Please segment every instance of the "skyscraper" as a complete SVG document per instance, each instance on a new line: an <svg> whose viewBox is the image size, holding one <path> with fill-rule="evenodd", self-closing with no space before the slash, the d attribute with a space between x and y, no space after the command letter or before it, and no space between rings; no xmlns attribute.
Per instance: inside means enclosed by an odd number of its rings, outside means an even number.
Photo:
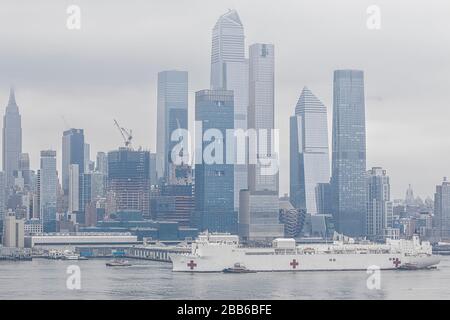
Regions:
<svg viewBox="0 0 450 320"><path fill-rule="evenodd" d="M258 43L250 46L249 51L249 93L248 126L249 131L254 129L259 142L254 146L249 148L250 158L255 159L248 166L248 191L241 191L240 195L244 195L244 199L240 199L239 216L239 233L242 238L248 240L267 240L284 236L284 226L279 223L278 176L278 155L273 142L274 131L274 46L270 44L262 44ZM276 169L271 172L265 172L269 167Z"/></svg>
<svg viewBox="0 0 450 320"><path fill-rule="evenodd" d="M14 185L14 171L18 170L20 154L22 153L22 137L21 116L18 107L16 103L14 89L11 87L9 99L3 119L3 163L3 170L6 175L6 182L8 189Z"/></svg>
<svg viewBox="0 0 450 320"><path fill-rule="evenodd" d="M326 203L326 199L320 198L320 204L317 195L326 195L324 184L329 183L330 178L327 113L326 107L322 103L307 87L303 88L295 109L295 116L290 117L290 198L293 205L296 209L306 209L308 214L325 213L318 210L322 203Z"/></svg>
<svg viewBox="0 0 450 320"><path fill-rule="evenodd" d="M90 180L90 187L91 191L89 200L95 200L98 198L104 198L105 196L106 189L105 182L105 177L102 173L98 172L93 172L89 174L91 176L87 180L91 179Z"/></svg>
<svg viewBox="0 0 450 320"><path fill-rule="evenodd" d="M102 174L106 177L108 172L107 167L108 163L107 156L105 152L99 152L97 153L96 162L96 171L101 173Z"/></svg>
<svg viewBox="0 0 450 320"><path fill-rule="evenodd" d="M137 210L141 212L143 216L149 216L149 194L150 190L149 167L149 157L150 153L147 151L137 151L122 147L117 150L108 152L108 191L112 193L115 199L118 210Z"/></svg>
<svg viewBox="0 0 450 320"><path fill-rule="evenodd" d="M57 186L58 182L57 180L56 157L56 151L52 150L43 150L41 152L39 178L39 194L40 218L45 232L56 231L56 213L57 191Z"/></svg>
<svg viewBox="0 0 450 320"><path fill-rule="evenodd" d="M445 177L440 185L436 185L436 190L434 198L434 213L433 224L438 236L442 239L450 240L450 182Z"/></svg>
<svg viewBox="0 0 450 320"><path fill-rule="evenodd" d="M237 213L234 209L234 166L225 162L227 156L226 141L226 129L233 129L234 121L233 92L225 90L204 90L196 92L195 119L197 123L201 123L201 128L196 128L196 134L201 138L205 137L205 132L213 133L217 136L210 137L210 141L203 141L200 150L196 150L196 157L202 157L200 161L196 160L195 171L195 215L194 222L195 226L202 230L237 233ZM216 162L210 161L204 157L213 153L218 157L224 155ZM216 146L216 149L212 150L210 144Z"/></svg>
<svg viewBox="0 0 450 320"><path fill-rule="evenodd" d="M0 220L1 222L4 218L6 213L7 196L6 191L6 176L4 172L2 171L0 171Z"/></svg>
<svg viewBox="0 0 450 320"><path fill-rule="evenodd" d="M248 62L245 56L244 33L244 29L238 13L234 10L230 10L219 18L214 27L212 33L211 72L210 84L212 89L232 90L234 97L234 128L247 130L248 89ZM241 189L247 189L247 164L237 164L237 158L235 158L234 177L234 209L238 211L239 203L239 193Z"/></svg>
<svg viewBox="0 0 450 320"><path fill-rule="evenodd" d="M149 173L150 177L150 185L157 185L157 178L156 161L157 157L156 153L150 153Z"/></svg>
<svg viewBox="0 0 450 320"><path fill-rule="evenodd" d="M68 191L69 185L69 168L71 164L77 164L80 175L84 172L84 168L85 158L84 154L85 150L85 144L84 133L83 129L72 129L74 128L64 131L62 141L62 185L64 193L66 196Z"/></svg>
<svg viewBox="0 0 450 320"><path fill-rule="evenodd" d="M159 179L163 178L167 180L171 164L171 151L173 147L179 141L171 141L171 135L177 129L188 129L188 72L172 70L170 71L163 71L158 73L157 106L157 171Z"/></svg>
<svg viewBox="0 0 450 320"><path fill-rule="evenodd" d="M348 236L363 236L366 213L366 143L365 120L364 79L363 71L355 70L336 70L334 75L333 118L332 147L332 177L331 182L333 202L333 214L337 231Z"/></svg>
<svg viewBox="0 0 450 320"><path fill-rule="evenodd" d="M86 143L84 145L84 172L80 172L80 174L87 173L91 172L90 171L91 160L90 159L90 144Z"/></svg>
<svg viewBox="0 0 450 320"><path fill-rule="evenodd" d="M393 227L393 204L390 200L390 182L389 177L386 173L386 171L379 167L373 167L367 174L367 217L365 222L366 224L366 235L371 238L381 238L384 229Z"/></svg>
<svg viewBox="0 0 450 320"><path fill-rule="evenodd" d="M19 164L18 171L20 171L22 176L24 180L24 185L25 189L29 191L30 190L32 189L32 183L31 179L32 179L31 175L30 164L29 154L27 153L22 153L19 158Z"/></svg>
<svg viewBox="0 0 450 320"><path fill-rule="evenodd" d="M411 184L410 185L409 183L408 188L406 191L405 200L405 204L408 206L414 206L415 204L415 199L413 190Z"/></svg>
<svg viewBox="0 0 450 320"><path fill-rule="evenodd" d="M69 167L69 177L68 200L68 211L72 214L77 214L80 210L80 203L81 205L80 196L81 196L80 191L81 189L80 184L81 182L79 168L78 164L71 164Z"/></svg>

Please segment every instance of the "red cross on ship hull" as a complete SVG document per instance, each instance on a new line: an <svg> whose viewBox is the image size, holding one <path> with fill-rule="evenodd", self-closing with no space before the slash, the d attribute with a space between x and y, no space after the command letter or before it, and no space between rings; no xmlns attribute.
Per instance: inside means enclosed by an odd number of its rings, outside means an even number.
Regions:
<svg viewBox="0 0 450 320"><path fill-rule="evenodd" d="M290 266L294 269L296 269L299 264L299 262L295 259L293 259L291 263L290 261Z"/></svg>
<svg viewBox="0 0 450 320"><path fill-rule="evenodd" d="M189 270L193 270L196 266L197 268L197 264L192 260L191 259L189 263L187 263L187 266L191 269Z"/></svg>
<svg viewBox="0 0 450 320"><path fill-rule="evenodd" d="M395 258L394 260L393 258L393 263L395 267L396 268L397 268L401 265L401 261L397 258Z"/></svg>

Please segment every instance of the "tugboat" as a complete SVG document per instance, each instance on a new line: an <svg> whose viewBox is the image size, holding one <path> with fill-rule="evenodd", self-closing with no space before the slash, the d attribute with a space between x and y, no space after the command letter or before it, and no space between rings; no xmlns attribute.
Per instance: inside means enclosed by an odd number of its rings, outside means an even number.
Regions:
<svg viewBox="0 0 450 320"><path fill-rule="evenodd" d="M126 260L122 260L116 259L112 261L106 263L106 266L111 267L124 267L131 266L133 265Z"/></svg>
<svg viewBox="0 0 450 320"><path fill-rule="evenodd" d="M256 273L256 271L250 270L248 269L243 265L239 263L235 263L233 267L224 269L223 272L226 273Z"/></svg>

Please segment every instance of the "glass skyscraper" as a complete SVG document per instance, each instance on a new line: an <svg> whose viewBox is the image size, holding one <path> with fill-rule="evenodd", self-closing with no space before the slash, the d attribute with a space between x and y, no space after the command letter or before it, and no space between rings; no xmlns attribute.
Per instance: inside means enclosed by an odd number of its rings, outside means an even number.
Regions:
<svg viewBox="0 0 450 320"><path fill-rule="evenodd" d="M158 179L167 179L170 174L171 167L171 153L173 146L177 144L177 141L171 141L171 135L174 130L179 129L188 129L188 72L172 70L170 71L163 71L158 73L157 106L157 169Z"/></svg>
<svg viewBox="0 0 450 320"><path fill-rule="evenodd" d="M193 222L194 226L202 230L237 233L237 213L234 209L234 165L226 163L227 152L226 147L226 129L233 129L234 123L234 117L233 92L226 90L203 90L196 92L195 115L195 119L197 123L201 123L201 128L196 127L196 135L203 139L205 132L209 129L213 129L217 136L211 138L212 141L202 141L202 145L196 152L196 158L201 156L201 161L196 160L195 171L195 212ZM205 150L212 143L223 150L210 151L217 155L223 153L223 159L217 163L206 163L203 155ZM207 149L205 153L211 154Z"/></svg>
<svg viewBox="0 0 450 320"><path fill-rule="evenodd" d="M367 172L367 208L366 229L365 231L367 236L375 240L380 239L384 233L384 229L393 227L393 204L390 200L390 180L385 170L380 167L374 167Z"/></svg>
<svg viewBox="0 0 450 320"><path fill-rule="evenodd" d="M52 150L43 150L40 154L40 169L39 174L40 178L39 187L39 193L40 219L43 225L44 232L56 232L56 213L57 191L57 186L58 182L56 164L56 151Z"/></svg>
<svg viewBox="0 0 450 320"><path fill-rule="evenodd" d="M366 141L365 118L364 79L363 71L355 70L335 70L334 76L333 119L332 146L332 176L331 183L333 202L333 214L337 231L348 236L360 236L364 234L364 229L366 213Z"/></svg>
<svg viewBox="0 0 450 320"><path fill-rule="evenodd" d="M73 129L73 128L63 132L62 143L62 185L64 193L67 195L69 188L69 171L70 165L74 164L78 165L78 169L80 175L84 173L85 155L84 157L85 149L85 144L84 133L83 129Z"/></svg>
<svg viewBox="0 0 450 320"><path fill-rule="evenodd" d="M240 196L239 219L239 235L246 240L269 240L284 236L284 225L279 224L278 176L278 152L274 143L275 135L274 130L274 45L257 43L250 46L249 51L249 93L248 130L255 130L258 142L254 147L249 147L250 158L254 157L257 163L248 163L248 191L241 191ZM272 174L262 171L272 166L268 163L271 162L274 169Z"/></svg>
<svg viewBox="0 0 450 320"><path fill-rule="evenodd" d="M231 10L220 17L214 27L212 33L211 72L211 76L210 81L211 89L232 90L234 97L234 128L247 130L247 114L249 94L248 89L248 79L249 75L248 62L245 57L244 30L243 25L238 14L235 10ZM234 209L238 211L239 203L239 193L241 189L247 189L247 164L237 164L237 159L235 156L234 179Z"/></svg>
<svg viewBox="0 0 450 320"><path fill-rule="evenodd" d="M320 208L325 207L322 205L326 200L322 196L318 202L318 195L325 195L320 186L329 182L330 178L327 113L326 107L322 103L307 87L303 89L295 109L295 116L290 117L290 198L291 202L296 209L306 209L307 213L312 214L323 213Z"/></svg>
<svg viewBox="0 0 450 320"><path fill-rule="evenodd" d="M436 191L434 197L434 207L435 209L433 221L434 228L436 229L438 237L441 239L450 239L450 182L445 177L442 183L436 186Z"/></svg>

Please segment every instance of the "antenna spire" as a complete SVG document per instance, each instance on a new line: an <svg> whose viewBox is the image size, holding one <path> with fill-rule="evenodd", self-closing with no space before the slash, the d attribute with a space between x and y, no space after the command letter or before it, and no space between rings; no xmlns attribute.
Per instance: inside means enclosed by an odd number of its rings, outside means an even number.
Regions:
<svg viewBox="0 0 450 320"><path fill-rule="evenodd" d="M10 89L10 93L9 98L8 105L16 105L15 94L14 86L11 86Z"/></svg>

